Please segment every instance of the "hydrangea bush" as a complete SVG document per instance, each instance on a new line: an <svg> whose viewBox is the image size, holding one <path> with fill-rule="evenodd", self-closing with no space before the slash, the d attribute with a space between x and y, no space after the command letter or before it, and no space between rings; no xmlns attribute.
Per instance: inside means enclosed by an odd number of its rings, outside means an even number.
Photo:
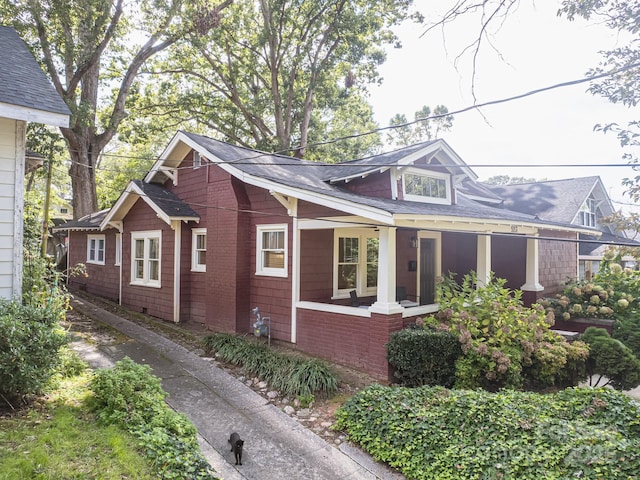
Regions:
<svg viewBox="0 0 640 480"><path fill-rule="evenodd" d="M554 311L546 311L542 305L534 305L530 308L523 305L520 291L512 291L505 287L506 280L492 277L486 286L477 286L477 276L472 272L464 277L459 285L452 276L439 282L437 291L440 311L421 320L425 327L451 332L458 337L463 353L456 362L456 388L475 388L480 387L490 390L505 388L544 388L549 386L574 384L584 377L585 362L588 355L588 346L581 342L568 343L565 339L550 329L554 322Z"/></svg>
<svg viewBox="0 0 640 480"><path fill-rule="evenodd" d="M588 280L569 282L561 295L554 299L548 299L541 303L549 310L553 310L556 315L568 320L575 318L612 318L616 319L637 316L640 311L640 272L629 268L624 268L609 253L602 262L599 272L594 275L592 279Z"/></svg>

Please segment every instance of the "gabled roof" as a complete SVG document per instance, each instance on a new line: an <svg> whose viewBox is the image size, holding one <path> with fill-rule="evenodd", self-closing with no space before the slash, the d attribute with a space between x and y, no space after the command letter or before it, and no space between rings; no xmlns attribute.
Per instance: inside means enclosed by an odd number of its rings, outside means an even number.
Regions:
<svg viewBox="0 0 640 480"><path fill-rule="evenodd" d="M388 152L338 164L332 164L324 170L324 179L332 183L347 182L355 178L364 177L371 174L384 171L393 166L398 167L404 167L412 165L418 160L425 159L427 164L440 165L454 175L462 173L475 180L477 176L443 139L437 139L412 145Z"/></svg>
<svg viewBox="0 0 640 480"><path fill-rule="evenodd" d="M140 198L156 212L157 216L170 225L172 221L194 221L199 222L200 216L186 203L181 200L172 192L168 190L162 185L146 183L139 180L133 180L128 186L118 199L115 204L104 217L100 224L100 229L104 230L110 226L115 222L121 221L136 202Z"/></svg>
<svg viewBox="0 0 640 480"><path fill-rule="evenodd" d="M77 220L71 220L56 226L51 230L56 231L72 230L81 231L100 230L100 225L109 211L109 209L105 209L98 212L87 215Z"/></svg>
<svg viewBox="0 0 640 480"><path fill-rule="evenodd" d="M70 111L47 78L25 44L12 27L0 26L0 89L0 116L19 120L32 121L63 127L68 127Z"/></svg>
<svg viewBox="0 0 640 480"><path fill-rule="evenodd" d="M435 154L444 150L462 166L454 168L468 168L446 144L440 140L398 150L389 154L348 162L347 167L319 162L310 162L286 156L267 153L232 145L201 135L179 131L172 140L145 178L145 182L166 182L173 174L164 170L178 168L185 156L192 149L200 154L203 166L210 161L242 181L280 194L322 205L353 215L357 215L377 223L396 224L399 219L405 221L443 219L455 219L477 223L478 220L503 224L510 222L531 226L545 226L574 231L581 230L564 223L540 220L531 215L482 204L461 196L456 205L444 205L367 196L353 192L344 187L340 181L332 184L332 180L346 177L338 175L342 168L351 169L350 174L380 171L380 165L385 165L392 161L401 162L406 158L422 158L426 151Z"/></svg>
<svg viewBox="0 0 640 480"><path fill-rule="evenodd" d="M600 207L606 216L613 213L614 209L599 176L586 177L519 184L499 185L499 186L484 184L493 192L504 200L504 208L537 216L542 219L567 223L573 223L580 209L591 193L601 202Z"/></svg>

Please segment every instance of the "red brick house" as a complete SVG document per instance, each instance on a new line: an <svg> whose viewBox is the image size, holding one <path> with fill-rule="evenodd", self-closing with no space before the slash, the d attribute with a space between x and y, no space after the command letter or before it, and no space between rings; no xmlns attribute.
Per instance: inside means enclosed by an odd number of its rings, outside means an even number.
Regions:
<svg viewBox="0 0 640 480"><path fill-rule="evenodd" d="M453 271L461 276L474 269L485 282L491 272L508 280L508 287L522 289L528 302L561 289L566 277L577 277L577 236L589 229L541 220L533 216L500 208L501 199L475 180L477 176L442 139L342 164L325 164L254 151L190 133L178 132L143 181L132 181L112 208L61 226L69 232L69 264L86 263L88 277L69 278L70 287L110 298L132 309L174 322L203 322L215 331L252 332L254 306L271 318L271 338L290 343L305 352L359 368L386 380L389 372L384 349L390 333L422 315L435 311L434 295L436 277Z"/></svg>

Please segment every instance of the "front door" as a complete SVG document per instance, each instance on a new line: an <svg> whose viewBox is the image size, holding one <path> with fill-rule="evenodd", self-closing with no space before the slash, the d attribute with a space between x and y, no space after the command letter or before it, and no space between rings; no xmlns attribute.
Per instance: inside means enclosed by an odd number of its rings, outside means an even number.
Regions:
<svg viewBox="0 0 640 480"><path fill-rule="evenodd" d="M435 239L429 238L422 238L420 241L420 259L419 263L420 283L420 305L434 304L435 300L435 267L436 263L435 258Z"/></svg>

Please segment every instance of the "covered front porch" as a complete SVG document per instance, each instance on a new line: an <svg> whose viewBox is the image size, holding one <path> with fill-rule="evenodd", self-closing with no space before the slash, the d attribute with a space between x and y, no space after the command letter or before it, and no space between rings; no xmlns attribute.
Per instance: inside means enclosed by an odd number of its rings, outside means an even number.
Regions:
<svg viewBox="0 0 640 480"><path fill-rule="evenodd" d="M543 288L538 281L538 242L534 228L509 225L496 225L488 230L487 225L451 222L447 225L440 222L420 223L407 220L400 226L369 225L364 219L298 220L293 241L293 270L292 341L306 351L362 368L383 378L388 377L388 365L385 359L385 346L391 333L414 321L418 317L435 312L438 308L435 297L437 278L452 272L460 278L469 271L476 271L480 282L487 282L491 274L507 279L509 288L523 290L533 301ZM358 296L359 305L353 303L353 291Z"/></svg>

